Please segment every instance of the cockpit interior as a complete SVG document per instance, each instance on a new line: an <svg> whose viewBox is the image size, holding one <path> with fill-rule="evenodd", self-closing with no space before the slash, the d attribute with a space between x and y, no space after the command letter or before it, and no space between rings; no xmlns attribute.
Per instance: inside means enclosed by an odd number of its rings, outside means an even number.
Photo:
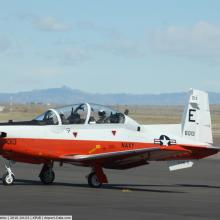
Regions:
<svg viewBox="0 0 220 220"><path fill-rule="evenodd" d="M59 108L54 109L50 109L48 110L44 113L30 121L26 121L14 122L11 119L9 122L5 123L0 123L0 125L60 125L83 124L112 124L110 123L119 124L123 124L125 121L125 115L117 111L105 106L95 104L83 103L81 104L76 104Z"/></svg>

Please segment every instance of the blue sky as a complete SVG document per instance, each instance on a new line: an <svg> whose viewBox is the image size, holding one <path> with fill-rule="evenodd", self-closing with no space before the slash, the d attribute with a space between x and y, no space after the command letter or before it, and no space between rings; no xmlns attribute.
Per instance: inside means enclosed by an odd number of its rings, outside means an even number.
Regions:
<svg viewBox="0 0 220 220"><path fill-rule="evenodd" d="M220 92L220 1L208 0L181 1L177 0L156 0L152 1L142 0L92 0L82 0L78 1L70 0L57 1L47 0L30 1L26 0L10 0L6 1L0 0L0 71L1 81L0 92L12 92L55 87L67 86L89 92L110 93L157 93L186 91L191 87L211 91Z"/></svg>

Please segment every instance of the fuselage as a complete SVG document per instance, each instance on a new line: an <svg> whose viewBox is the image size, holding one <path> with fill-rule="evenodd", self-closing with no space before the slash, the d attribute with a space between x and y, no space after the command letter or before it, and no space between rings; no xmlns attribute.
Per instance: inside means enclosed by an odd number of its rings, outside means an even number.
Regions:
<svg viewBox="0 0 220 220"><path fill-rule="evenodd" d="M172 149L168 155L168 153L158 152L144 155L147 161L156 160L199 159L217 153L217 150L205 148L208 147L202 143L190 141L172 134L166 133L161 133L161 129L155 125L153 131L152 126L133 126L126 124L84 124L82 125L60 125L32 126L26 125L0 126L0 129L7 133L7 138L0 138L0 147L2 156L10 160L32 163L44 163L49 160L58 161L62 161L62 156L67 155L89 155L125 151L158 146L164 149L173 148L174 150L180 147L192 151L178 156L172 154ZM160 141L155 143L156 138L159 140L161 134L165 135L175 141L171 146L161 145ZM143 161L143 156L139 158Z"/></svg>

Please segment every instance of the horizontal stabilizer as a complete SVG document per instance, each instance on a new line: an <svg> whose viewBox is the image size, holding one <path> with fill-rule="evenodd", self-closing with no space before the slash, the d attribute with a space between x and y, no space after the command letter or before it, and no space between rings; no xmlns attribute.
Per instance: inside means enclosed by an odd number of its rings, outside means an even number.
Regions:
<svg viewBox="0 0 220 220"><path fill-rule="evenodd" d="M192 167L194 163L191 161L170 161L169 164L169 169L170 171L174 171L183 169L190 168Z"/></svg>

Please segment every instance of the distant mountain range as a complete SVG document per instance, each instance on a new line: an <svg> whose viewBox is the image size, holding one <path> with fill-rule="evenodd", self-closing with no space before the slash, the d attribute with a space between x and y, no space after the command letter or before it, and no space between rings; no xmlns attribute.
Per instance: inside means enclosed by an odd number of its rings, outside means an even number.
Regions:
<svg viewBox="0 0 220 220"><path fill-rule="evenodd" d="M14 93L0 93L0 103L9 103L12 98L12 103L19 103L23 104L30 103L38 103L69 104L85 102L89 102L103 104L116 105L120 104L127 105L180 105L185 104L186 100L186 93L182 92L183 93L175 93L153 94L139 94L141 95L133 94L127 94L123 93L117 94L109 94L89 93L78 90L72 89L68 87L64 86L65 87L37 90ZM209 98L211 104L220 104L220 93L209 92Z"/></svg>

